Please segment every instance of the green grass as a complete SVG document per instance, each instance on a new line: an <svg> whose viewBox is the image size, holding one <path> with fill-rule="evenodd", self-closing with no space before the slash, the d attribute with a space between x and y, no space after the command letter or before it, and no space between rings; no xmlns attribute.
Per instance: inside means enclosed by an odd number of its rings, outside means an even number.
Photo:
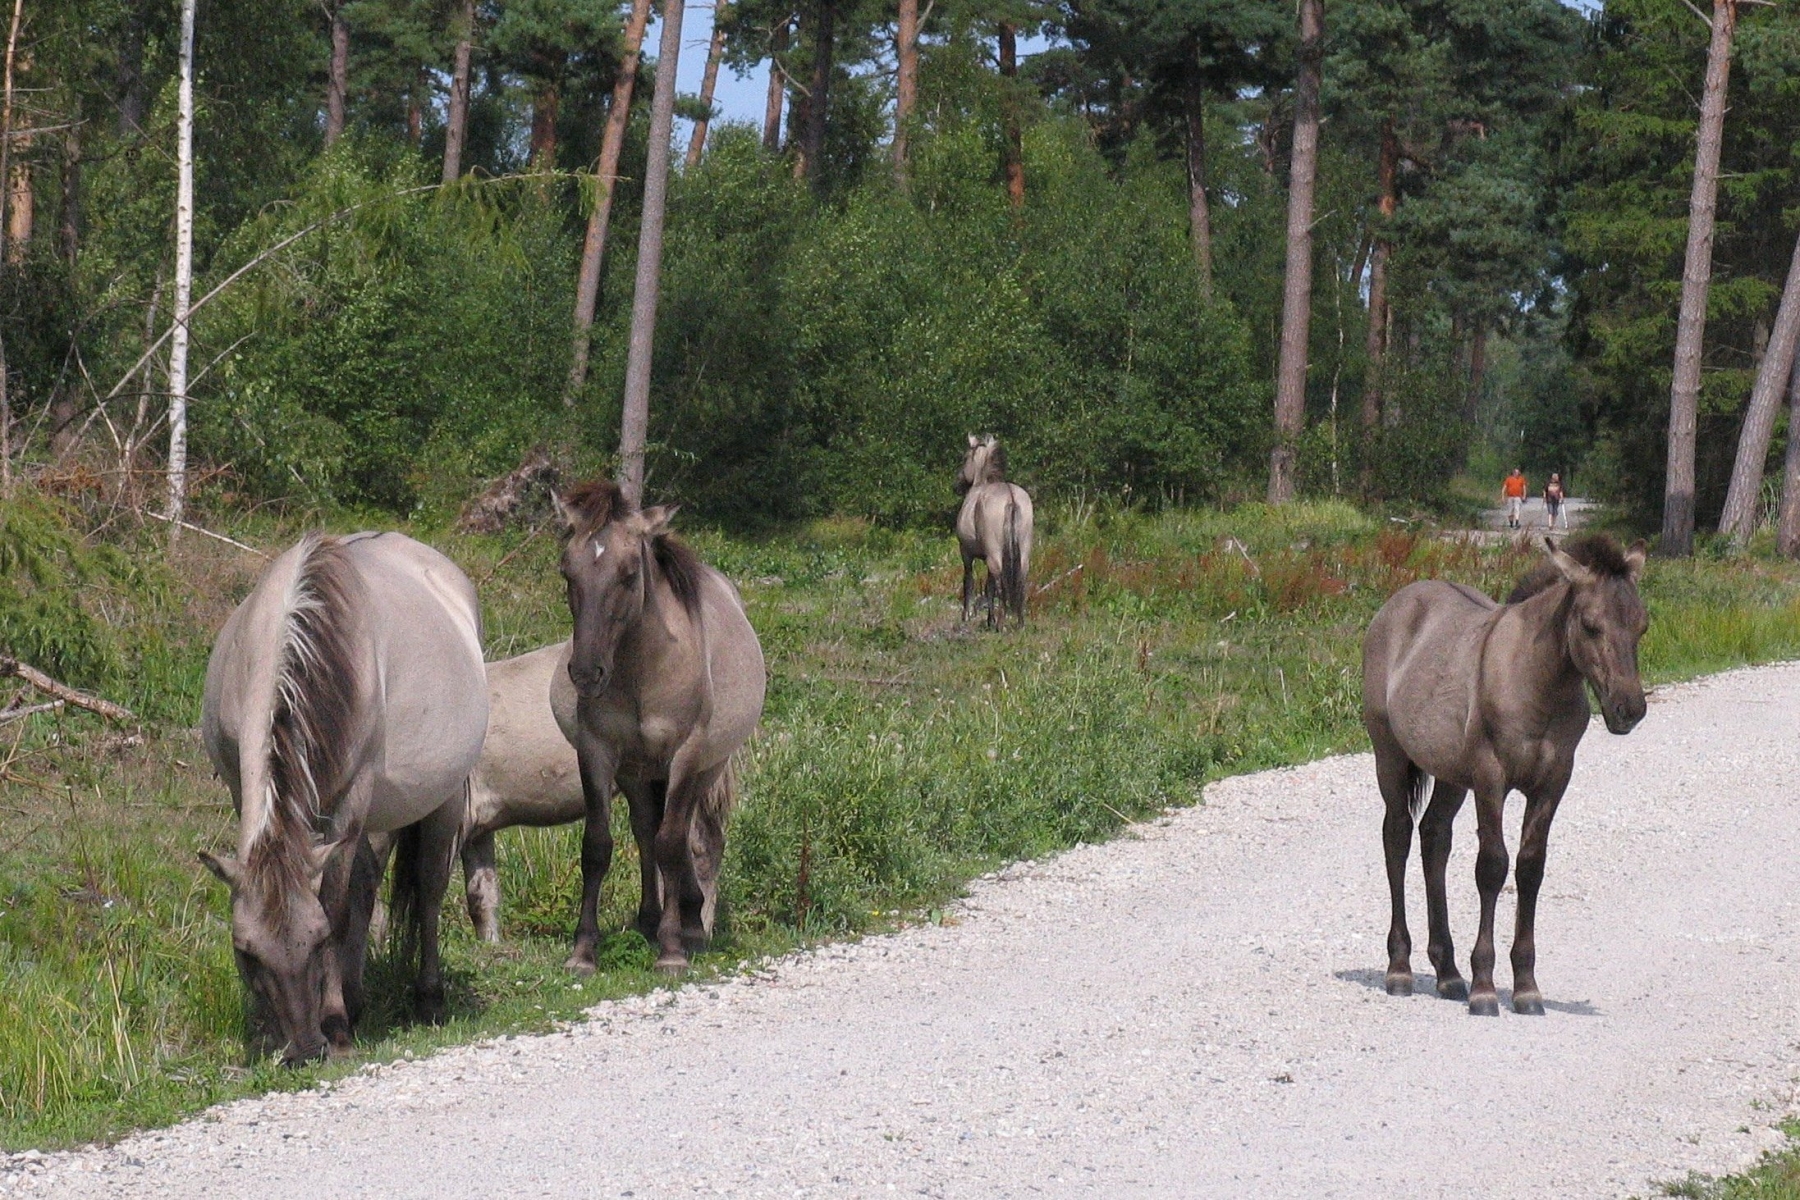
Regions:
<svg viewBox="0 0 1800 1200"><path fill-rule="evenodd" d="M741 583L773 675L763 728L744 761L744 799L731 832L720 943L697 967L713 972L814 939L884 928L944 903L973 875L1005 861L1111 836L1126 821L1196 800L1208 780L1363 746L1357 703L1359 634L1384 597L1413 578L1447 575L1499 594L1531 563L1532 550L1459 544L1337 504L1169 513L1057 511L1044 518L1032 575L1043 587L1026 630L997 637L958 625L959 566L950 538L834 520L760 541L694 532L696 546ZM195 538L164 568L152 543L115 535L165 595L133 606L107 601L119 641L94 651L98 682L145 711L178 715L150 729L147 745L119 747L86 716L32 719L0 730L0 1146L59 1146L168 1122L218 1100L271 1088L304 1087L354 1066L278 1070L246 1055L239 985L229 955L225 892L195 863L195 850L229 845L234 821L191 730L209 631L250 584L259 560ZM446 924L451 1020L437 1029L406 1022L400 981L382 958L372 965L372 1010L358 1034L364 1060L389 1059L487 1035L547 1028L603 998L656 987L649 948L632 933L607 939L599 975L579 982L563 972L579 883L576 828L505 832L500 839L506 946L474 943L455 887ZM1651 564L1644 587L1654 617L1644 662L1653 682L1800 654L1800 572L1782 563L1748 560ZM481 586L490 656L513 654L563 636L566 622L552 536L433 537ZM631 839L620 829L621 854L603 894L605 928L622 928L635 902ZM257 545L280 546L296 532L263 517L226 530Z"/></svg>

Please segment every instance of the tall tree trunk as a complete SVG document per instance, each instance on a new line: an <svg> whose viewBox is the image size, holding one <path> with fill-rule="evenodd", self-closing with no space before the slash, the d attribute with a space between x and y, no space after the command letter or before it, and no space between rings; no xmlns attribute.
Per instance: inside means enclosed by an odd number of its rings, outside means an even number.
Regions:
<svg viewBox="0 0 1800 1200"><path fill-rule="evenodd" d="M1789 418L1782 493L1777 532L1777 549L1783 555L1791 558L1800 557L1800 360L1796 360L1789 382Z"/></svg>
<svg viewBox="0 0 1800 1200"><path fill-rule="evenodd" d="M1276 442L1271 454L1269 502L1277 505L1294 499L1296 442L1303 428L1310 331L1312 280L1312 224L1319 137L1321 68L1323 51L1323 0L1300 0L1298 66L1295 89L1295 112L1287 229L1283 312L1274 418Z"/></svg>
<svg viewBox="0 0 1800 1200"><path fill-rule="evenodd" d="M428 85L425 71L422 66L416 73L413 85L409 92L407 107L407 140L414 150L418 149L422 142L424 97L427 93Z"/></svg>
<svg viewBox="0 0 1800 1200"><path fill-rule="evenodd" d="M572 407L586 382L591 348L591 329L594 319L619 161L628 127L642 43L650 14L650 0L634 0L625 31L624 51L612 95L597 166L595 203L589 215L578 279L570 370L564 394L564 405Z"/></svg>
<svg viewBox="0 0 1800 1200"><path fill-rule="evenodd" d="M470 93L472 52L476 18L475 0L463 0L457 23L457 40L454 51L452 78L448 102L442 182L448 184L459 178L466 135Z"/></svg>
<svg viewBox="0 0 1800 1200"><path fill-rule="evenodd" d="M1774 324L1762 355L1742 429L1720 528L1736 545L1744 543L1753 535L1770 439L1786 381L1792 376L1800 340L1800 240L1798 238ZM1800 428L1790 428L1790 439L1800 438Z"/></svg>
<svg viewBox="0 0 1800 1200"><path fill-rule="evenodd" d="M61 200L59 222L59 252L70 270L75 269L79 249L81 222L82 151L79 122L71 120L71 124L64 134L64 150L61 179Z"/></svg>
<svg viewBox="0 0 1800 1200"><path fill-rule="evenodd" d="M918 38L919 0L898 0L896 39L896 92L895 129L892 147L896 183L903 187L907 185L907 155L911 121L916 106L919 63Z"/></svg>
<svg viewBox="0 0 1800 1200"><path fill-rule="evenodd" d="M1737 13L1737 0L1715 0L1705 85L1702 99L1690 207L1690 217L1673 370L1661 552L1681 556L1692 554L1695 523L1695 464L1698 396L1715 223L1718 174L1732 41Z"/></svg>
<svg viewBox="0 0 1800 1200"><path fill-rule="evenodd" d="M178 181L176 223L175 295L169 371L169 456L167 506L171 545L178 542L185 508L187 441L187 368L192 269L193 207L193 60L195 0L182 0L179 66L178 141L177 155Z"/></svg>
<svg viewBox="0 0 1800 1200"><path fill-rule="evenodd" d="M33 173L30 162L14 161L10 168L9 198L7 206L7 238L6 257L9 264L16 265L23 263L28 253L35 226L35 198ZM31 138L14 138L21 150L29 148Z"/></svg>
<svg viewBox="0 0 1800 1200"><path fill-rule="evenodd" d="M14 0L13 9L4 57L3 91L0 95L0 181L9 178L11 137L14 100L14 76L16 49L21 25L23 0ZM0 498L10 499L12 492L11 449L11 409L8 371L3 342L0 342ZM0 262L5 262L9 256L5 252L5 189L0 188Z"/></svg>
<svg viewBox="0 0 1800 1200"><path fill-rule="evenodd" d="M1485 322L1477 317L1472 323L1470 335L1469 370L1465 408L1465 419L1472 428L1477 422L1485 386L1485 375L1487 363L1487 346L1488 332Z"/></svg>
<svg viewBox="0 0 1800 1200"><path fill-rule="evenodd" d="M349 45L349 28L343 14L343 0L332 6L330 14L331 53L329 62L326 121L323 140L327 147L332 146L344 131L346 119ZM178 530L180 526L171 526L172 530Z"/></svg>
<svg viewBox="0 0 1800 1200"><path fill-rule="evenodd" d="M1016 91L1017 71L1016 28L1012 23L1003 21L998 25L998 66L1001 79L1002 98L1004 173L1010 202L1015 209L1023 206L1025 195L1025 178L1022 157L1022 138Z"/></svg>
<svg viewBox="0 0 1800 1200"><path fill-rule="evenodd" d="M664 0L658 59L648 141L648 152L621 427L619 480L626 502L634 508L642 503L654 334L658 307L664 224L683 7L683 0Z"/></svg>
<svg viewBox="0 0 1800 1200"><path fill-rule="evenodd" d="M555 170L557 143L557 122L560 103L559 86L553 82L544 82L533 99L529 146L529 159L532 170L540 172Z"/></svg>
<svg viewBox="0 0 1800 1200"><path fill-rule="evenodd" d="M1387 270L1391 247L1388 237L1388 225L1397 210L1397 179L1399 147L1391 122L1386 122L1382 129L1378 168L1380 226L1375 232L1371 250L1369 316L1366 345L1366 373L1360 420L1366 432L1380 425L1383 403L1383 377L1391 318L1387 294Z"/></svg>
<svg viewBox="0 0 1800 1200"><path fill-rule="evenodd" d="M117 131L121 138L137 133L141 127L146 101L145 81L143 75L143 55L146 36L146 9L151 0L131 0L127 7L118 58L115 67L115 95L118 113Z"/></svg>
<svg viewBox="0 0 1800 1200"><path fill-rule="evenodd" d="M814 26L814 60L810 92L806 100L801 160L797 165L797 175L812 179L816 189L822 189L824 184L824 153L829 113L829 92L835 46L835 0L819 0Z"/></svg>
<svg viewBox="0 0 1800 1200"><path fill-rule="evenodd" d="M1208 303L1213 298L1213 252L1207 186L1205 133L1204 129L1205 91L1197 72L1189 76L1184 92L1187 141L1187 167L1189 191L1190 236L1201 296Z"/></svg>
<svg viewBox="0 0 1800 1200"><path fill-rule="evenodd" d="M714 25L703 76L699 99L709 115L702 117L694 122L684 167L689 170L696 168L701 160L710 120L710 116L725 39L725 32L721 20L729 11L727 0L719 0L714 11Z"/></svg>
<svg viewBox="0 0 1800 1200"><path fill-rule="evenodd" d="M774 31L771 38L770 72L762 139L764 149L772 153L779 152L781 145L781 123L787 78L780 57L788 49L791 23L791 19L784 19Z"/></svg>

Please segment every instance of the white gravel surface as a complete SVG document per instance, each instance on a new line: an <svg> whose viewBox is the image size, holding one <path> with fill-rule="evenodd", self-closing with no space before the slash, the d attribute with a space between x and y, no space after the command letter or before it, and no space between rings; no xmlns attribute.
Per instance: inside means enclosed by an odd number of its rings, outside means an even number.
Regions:
<svg viewBox="0 0 1800 1200"><path fill-rule="evenodd" d="M1109 845L1087 847L980 880L946 923L793 956L732 980L598 1006L590 1021L556 1035L508 1039L376 1069L323 1090L240 1102L112 1148L0 1162L0 1187L36 1195L334 1196L1100 1196L1633 1195L1688 1173L1738 1170L1780 1140L1772 1126L1795 1103L1800 1009L1800 737L1800 664L1732 673L1663 692L1630 738L1591 731L1555 829L1539 924L1539 971L1549 1015L1479 1019L1427 994L1396 1000L1381 992L1387 907L1371 758L1359 754L1228 781L1208 789L1205 806L1160 819ZM1475 934L1472 805L1459 823L1450 897L1461 962ZM1415 967L1431 991L1414 855ZM1510 937L1510 891L1502 900L1501 978Z"/></svg>

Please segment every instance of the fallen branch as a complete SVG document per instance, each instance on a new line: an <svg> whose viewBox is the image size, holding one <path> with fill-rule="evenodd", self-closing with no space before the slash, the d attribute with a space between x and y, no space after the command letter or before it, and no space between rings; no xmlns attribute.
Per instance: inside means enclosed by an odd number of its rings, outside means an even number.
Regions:
<svg viewBox="0 0 1800 1200"><path fill-rule="evenodd" d="M184 520L174 522L184 528L256 555L266 560L272 558L269 554L222 534L217 533L198 526ZM145 514L166 523L172 520L169 516L146 509Z"/></svg>
<svg viewBox="0 0 1800 1200"><path fill-rule="evenodd" d="M136 718L130 710L104 699L65 685L33 667L7 655L0 655L0 677L17 677L40 691L59 700L114 721L135 722Z"/></svg>
<svg viewBox="0 0 1800 1200"><path fill-rule="evenodd" d="M0 712L0 724L6 724L35 714L59 710L64 707L65 701L57 700L40 704L7 709Z"/></svg>

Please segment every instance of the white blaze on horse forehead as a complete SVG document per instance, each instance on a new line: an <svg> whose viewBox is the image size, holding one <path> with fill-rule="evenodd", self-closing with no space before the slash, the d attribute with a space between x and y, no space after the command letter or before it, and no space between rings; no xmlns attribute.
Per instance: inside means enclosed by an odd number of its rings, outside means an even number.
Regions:
<svg viewBox="0 0 1800 1200"><path fill-rule="evenodd" d="M594 551L594 560L599 561L605 552L605 546L600 542L597 536L593 538L591 543Z"/></svg>

